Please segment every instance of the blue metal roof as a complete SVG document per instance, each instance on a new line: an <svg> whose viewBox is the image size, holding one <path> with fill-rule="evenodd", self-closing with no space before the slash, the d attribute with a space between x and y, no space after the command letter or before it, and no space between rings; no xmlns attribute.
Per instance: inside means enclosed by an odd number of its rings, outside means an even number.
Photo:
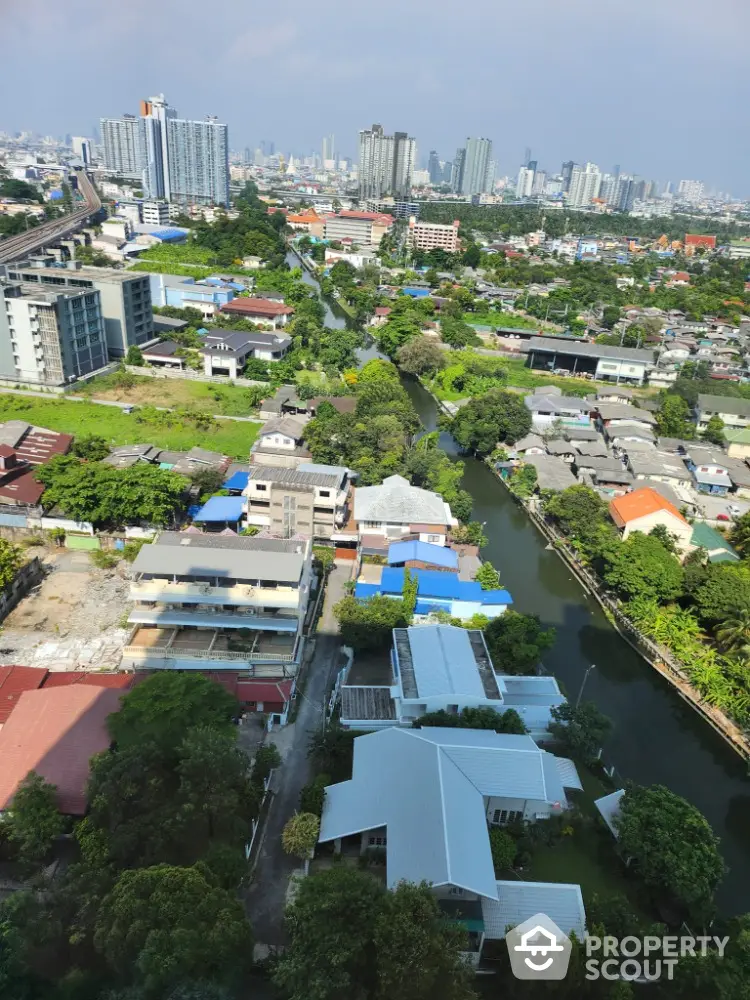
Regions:
<svg viewBox="0 0 750 1000"><path fill-rule="evenodd" d="M194 521L207 522L236 522L242 518L244 507L244 501L242 497L213 496L207 502L194 517Z"/></svg>
<svg viewBox="0 0 750 1000"><path fill-rule="evenodd" d="M184 240L187 234L187 230L174 228L155 229L148 235L151 235L163 242L175 242L180 240Z"/></svg>
<svg viewBox="0 0 750 1000"><path fill-rule="evenodd" d="M247 486L249 479L249 472L237 471L225 482L223 487L224 489L240 491L244 490Z"/></svg>
<svg viewBox="0 0 750 1000"><path fill-rule="evenodd" d="M456 600L491 605L512 604L512 598L507 590L483 590L477 581L461 581L457 573L419 569L408 571L418 580L418 597L424 599ZM403 591L405 572L404 568L389 566L383 568L380 584L375 586L375 593L394 594L400 595Z"/></svg>
<svg viewBox="0 0 750 1000"><path fill-rule="evenodd" d="M457 569L459 564L458 555L455 551L446 547L417 540L393 542L388 548L388 561L389 565L415 560L451 569Z"/></svg>

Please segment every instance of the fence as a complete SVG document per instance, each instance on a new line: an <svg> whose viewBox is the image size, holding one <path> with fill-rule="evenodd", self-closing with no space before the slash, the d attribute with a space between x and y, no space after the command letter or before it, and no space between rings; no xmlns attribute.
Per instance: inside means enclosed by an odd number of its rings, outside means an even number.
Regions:
<svg viewBox="0 0 750 1000"><path fill-rule="evenodd" d="M43 579L44 573L43 566L39 558L35 557L19 569L11 584L0 594L0 620L4 619L22 598Z"/></svg>
<svg viewBox="0 0 750 1000"><path fill-rule="evenodd" d="M268 386L267 382L247 379L239 377L233 379L228 376L208 376L198 371L187 369L165 368L133 366L125 365L126 370L134 374L153 378L184 379L222 385L228 385L245 387Z"/></svg>

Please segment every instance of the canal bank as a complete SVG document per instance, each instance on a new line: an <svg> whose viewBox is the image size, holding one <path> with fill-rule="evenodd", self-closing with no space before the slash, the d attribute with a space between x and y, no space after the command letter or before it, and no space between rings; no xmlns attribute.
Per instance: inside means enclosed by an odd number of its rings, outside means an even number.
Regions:
<svg viewBox="0 0 750 1000"><path fill-rule="evenodd" d="M750 784L744 763L724 742L614 630L594 598L588 597L575 577L484 463L474 458L461 456L465 464L464 486L474 498L474 519L484 522L489 542L482 555L496 566L519 611L538 614L545 625L555 627L558 641L545 658L545 667L562 682L571 698L576 698L589 664L597 665L586 681L585 697L613 720L614 728L603 755L607 764L616 766L616 778L644 784L663 784L694 803L708 818L721 840L722 852L730 871L716 895L722 913L733 914L750 911ZM439 410L434 399L415 379L402 380L427 430L435 430ZM457 447L448 434L441 434L440 444L448 453L458 455Z"/></svg>

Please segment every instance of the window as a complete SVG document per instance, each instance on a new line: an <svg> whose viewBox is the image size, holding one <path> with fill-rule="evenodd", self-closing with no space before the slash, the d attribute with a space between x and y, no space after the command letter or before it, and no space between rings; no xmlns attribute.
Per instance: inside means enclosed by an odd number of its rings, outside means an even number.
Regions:
<svg viewBox="0 0 750 1000"><path fill-rule="evenodd" d="M386 837L369 837L368 842L369 846L382 847L386 846Z"/></svg>
<svg viewBox="0 0 750 1000"><path fill-rule="evenodd" d="M255 486L256 490L259 491L264 492L262 491L267 491L267 484L263 483L256 483Z"/></svg>
<svg viewBox="0 0 750 1000"><path fill-rule="evenodd" d="M321 489L319 492L319 496L322 497L330 497L330 490L325 490Z"/></svg>
<svg viewBox="0 0 750 1000"><path fill-rule="evenodd" d="M449 894L453 896L462 896L464 893L464 889L457 887L450 887Z"/></svg>
<svg viewBox="0 0 750 1000"><path fill-rule="evenodd" d="M442 536L438 534L428 534L427 539L428 543L440 543L442 540Z"/></svg>

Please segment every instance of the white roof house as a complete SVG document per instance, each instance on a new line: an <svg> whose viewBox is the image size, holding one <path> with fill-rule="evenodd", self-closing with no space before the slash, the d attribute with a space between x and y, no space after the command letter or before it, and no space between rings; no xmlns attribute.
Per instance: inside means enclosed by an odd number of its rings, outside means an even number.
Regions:
<svg viewBox="0 0 750 1000"><path fill-rule="evenodd" d="M439 494L413 486L402 476L394 475L385 479L382 484L357 488L354 497L354 518L358 525L360 534L379 534L397 538L412 531L424 541L435 541L438 539L426 537L430 534L446 534L448 528L457 523L451 512L450 507Z"/></svg>
<svg viewBox="0 0 750 1000"><path fill-rule="evenodd" d="M616 838L618 837L617 824L621 806L621 801L625 793L625 789L621 789L595 800L594 804L612 834Z"/></svg>
<svg viewBox="0 0 750 1000"><path fill-rule="evenodd" d="M486 825L500 809L511 809L519 802L532 804L529 819L561 810L567 803L557 757L540 749L529 736L499 734L494 731L440 728L410 729L391 728L359 737L354 741L353 779L327 787L319 839L322 843L386 828L387 882L390 889L403 880L414 882L426 881L436 888L450 886L493 900L499 899Z"/></svg>
<svg viewBox="0 0 750 1000"><path fill-rule="evenodd" d="M543 883L516 881L497 881L497 899L482 898L481 904L486 938L496 940L504 938L507 928L516 926L538 913L545 913L566 934L575 933L580 942L585 935L585 911L580 886L576 884L562 883Z"/></svg>

